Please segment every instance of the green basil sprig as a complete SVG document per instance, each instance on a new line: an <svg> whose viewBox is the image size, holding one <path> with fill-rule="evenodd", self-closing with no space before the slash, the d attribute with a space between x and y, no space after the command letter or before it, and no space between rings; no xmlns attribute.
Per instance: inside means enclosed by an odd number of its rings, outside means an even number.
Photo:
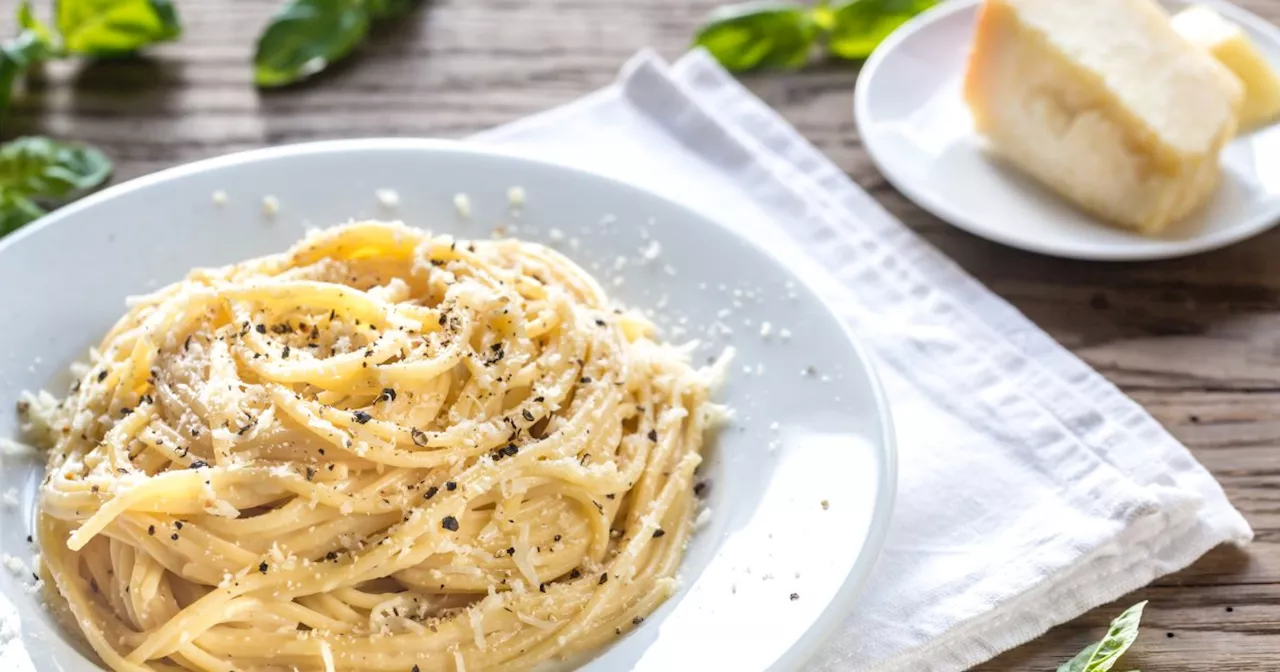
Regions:
<svg viewBox="0 0 1280 672"><path fill-rule="evenodd" d="M99 57L129 54L149 45L176 39L181 35L181 26L175 9L169 0L59 0L56 5L56 25L62 34L67 53Z"/></svg>
<svg viewBox="0 0 1280 672"><path fill-rule="evenodd" d="M846 59L864 59L894 30L915 15L936 4L936 0L841 0L833 4L822 2L812 8L787 2L755 1L725 6L713 11L695 35L694 45L706 48L723 66L732 71L745 71L760 68L795 68L806 64L818 47L833 56Z"/></svg>
<svg viewBox="0 0 1280 672"><path fill-rule="evenodd" d="M1143 610L1148 602L1144 601L1132 606L1111 622L1108 632L1100 642L1088 646L1070 660L1058 668L1057 672L1106 672L1112 669L1119 659L1137 639Z"/></svg>
<svg viewBox="0 0 1280 672"><path fill-rule="evenodd" d="M111 173L112 164L100 151L84 145L60 142L42 137L22 137L0 146L0 236L7 234L47 213L46 208L58 206L102 185Z"/></svg>
<svg viewBox="0 0 1280 672"><path fill-rule="evenodd" d="M307 78L346 56L365 40L371 21L403 14L421 0L291 0L275 14L259 39L255 59L255 82L262 87L284 86Z"/></svg>
<svg viewBox="0 0 1280 672"><path fill-rule="evenodd" d="M17 36L0 43L0 118L7 112L15 83L35 63L74 54L93 57L114 56L132 53L148 45L177 38L182 33L178 17L170 0L59 0L55 6L56 31L35 17L28 0L24 0L18 7L17 21L20 31Z"/></svg>
<svg viewBox="0 0 1280 672"><path fill-rule="evenodd" d="M0 44L0 116L7 112L15 83L33 64L53 57L61 50L57 38L49 28L34 17L29 2L24 0L19 7L18 13L19 35Z"/></svg>
<svg viewBox="0 0 1280 672"><path fill-rule="evenodd" d="M750 2L722 7L713 11L695 37L695 44L705 47L729 70L744 71L762 67L799 67L807 61L812 51L817 33L817 23L809 10L782 2Z"/></svg>

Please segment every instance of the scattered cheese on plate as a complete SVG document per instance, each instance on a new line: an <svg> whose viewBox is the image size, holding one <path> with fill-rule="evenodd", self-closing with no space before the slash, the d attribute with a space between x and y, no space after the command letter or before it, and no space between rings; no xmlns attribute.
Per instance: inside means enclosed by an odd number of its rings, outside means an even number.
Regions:
<svg viewBox="0 0 1280 672"><path fill-rule="evenodd" d="M1204 203L1219 182L1219 152L1236 132L1236 116L1243 98L1242 86L1229 70L1175 32L1166 14L1151 0L987 0L980 14L963 90L979 131L999 155L1071 201L1107 221L1146 233L1157 233Z"/></svg>
<svg viewBox="0 0 1280 672"><path fill-rule="evenodd" d="M1245 95L1239 116L1239 126L1243 129L1254 128L1274 120L1280 113L1280 78L1265 56L1248 38L1241 27L1225 19L1212 9L1205 6L1192 6L1173 16L1171 23L1176 32L1195 45L1207 51L1237 76L1244 86Z"/></svg>

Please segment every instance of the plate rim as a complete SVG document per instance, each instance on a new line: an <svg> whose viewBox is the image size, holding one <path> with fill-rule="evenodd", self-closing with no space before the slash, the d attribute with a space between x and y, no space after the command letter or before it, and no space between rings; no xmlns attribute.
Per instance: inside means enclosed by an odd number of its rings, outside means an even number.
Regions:
<svg viewBox="0 0 1280 672"><path fill-rule="evenodd" d="M949 0L934 6L909 20L877 47L859 71L852 100L855 124L859 138L872 163L891 185L917 206L944 222L977 237L1015 249L1063 259L1106 262L1153 261L1179 258L1214 251L1260 235L1280 224L1280 202L1244 220L1241 224L1222 231L1178 241L1143 240L1131 245L1115 246L1084 245L1069 247L1042 244L1035 240L1007 234L1003 230L982 224L977 216L954 208L933 194L928 185L909 178L896 170L893 163L884 159L885 153L875 134L866 134L870 121L869 82L878 75L883 64L901 44L932 24L962 12L975 13L984 0ZM1280 27L1243 8L1224 0L1168 0L1183 5L1206 4L1231 21L1263 34L1280 47Z"/></svg>
<svg viewBox="0 0 1280 672"><path fill-rule="evenodd" d="M896 506L899 474L899 458L890 402L871 351L806 275L796 272L767 247L716 218L704 214L672 198L613 176L543 157L470 141L381 136L373 137L299 142L239 151L176 165L111 185L54 211L0 239L0 258L36 232L137 189L214 170L273 159L329 153L357 153L373 151L394 151L478 155L502 161L510 161L573 175L575 179L592 180L666 204L691 219L720 229L774 262L794 281L804 286L838 326L865 374L879 427L875 451L878 466L877 495L870 512L865 541L836 592L808 628L762 669L771 670L798 670L815 655L857 603L881 557ZM583 664L590 667L595 655ZM25 634L15 641L25 641Z"/></svg>

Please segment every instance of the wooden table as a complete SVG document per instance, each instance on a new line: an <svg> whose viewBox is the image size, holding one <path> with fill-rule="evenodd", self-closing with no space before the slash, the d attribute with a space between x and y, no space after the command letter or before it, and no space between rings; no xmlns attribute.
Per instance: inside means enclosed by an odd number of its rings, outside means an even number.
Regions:
<svg viewBox="0 0 1280 672"><path fill-rule="evenodd" d="M1219 548L1187 570L1071 622L981 668L985 670L1051 670L1097 636L1108 619L1139 598L1151 600L1143 634L1124 670L1280 670L1280 348L1280 230L1216 253L1176 261L1135 264L1104 264L1061 261L1015 251L969 236L924 213L891 188L872 166L859 143L850 108L857 67L843 64L748 78L748 84L895 214L1144 405L1215 474L1258 533L1247 552ZM0 127L5 138L33 132L80 139L99 145L118 162L118 180L236 150L315 139L384 135L457 137L553 107L610 83L622 62L644 45L670 58L682 53L694 28L715 0L438 0L399 25L378 27L357 56L304 86L263 93L252 87L249 61L255 36L280 0L190 0L177 2L187 31L181 42L155 49L147 60L55 65L31 79L29 93ZM1254 11L1280 22L1280 0L1242 0ZM3 16L0 35L13 33L12 16Z"/></svg>

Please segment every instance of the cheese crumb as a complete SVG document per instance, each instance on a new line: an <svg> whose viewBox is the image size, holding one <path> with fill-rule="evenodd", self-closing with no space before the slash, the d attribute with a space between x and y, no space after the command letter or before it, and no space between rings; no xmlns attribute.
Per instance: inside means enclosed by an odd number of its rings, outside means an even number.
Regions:
<svg viewBox="0 0 1280 672"><path fill-rule="evenodd" d="M526 198L526 193L522 186L513 186L508 191L508 200L511 206L516 208L521 207L525 204Z"/></svg>
<svg viewBox="0 0 1280 672"><path fill-rule="evenodd" d="M456 210L463 218L470 219L472 214L471 205L469 197L466 193L459 192L454 195L453 202Z"/></svg>
<svg viewBox="0 0 1280 672"><path fill-rule="evenodd" d="M15 508L20 504L16 488L10 488L3 494L3 503L6 508Z"/></svg>
<svg viewBox="0 0 1280 672"><path fill-rule="evenodd" d="M552 228L549 232L549 236L550 240L558 242L564 239L565 234L560 229L556 228Z"/></svg>
<svg viewBox="0 0 1280 672"><path fill-rule="evenodd" d="M280 210L280 203L277 197L273 195L268 195L263 197L262 202L263 213L269 216L273 216Z"/></svg>
<svg viewBox="0 0 1280 672"><path fill-rule="evenodd" d="M227 192L223 190L215 190L212 194L212 200L215 205L224 205L230 200Z"/></svg>
<svg viewBox="0 0 1280 672"><path fill-rule="evenodd" d="M375 195L380 204L389 208L394 208L398 206L400 201L399 195L397 191L393 189L384 189L375 190Z"/></svg>
<svg viewBox="0 0 1280 672"><path fill-rule="evenodd" d="M766 338L770 335L772 330L772 324L766 321L761 324L760 333L761 337Z"/></svg>
<svg viewBox="0 0 1280 672"><path fill-rule="evenodd" d="M792 333L789 329L782 328L779 333L780 338L785 341L790 340Z"/></svg>
<svg viewBox="0 0 1280 672"><path fill-rule="evenodd" d="M651 261L657 258L661 253L661 246L659 242L653 239L642 251L642 255L645 260Z"/></svg>

